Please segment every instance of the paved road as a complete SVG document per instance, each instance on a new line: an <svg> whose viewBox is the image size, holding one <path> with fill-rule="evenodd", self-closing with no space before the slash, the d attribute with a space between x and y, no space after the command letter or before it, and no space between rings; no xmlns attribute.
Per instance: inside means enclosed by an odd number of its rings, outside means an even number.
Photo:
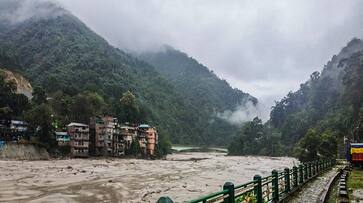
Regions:
<svg viewBox="0 0 363 203"><path fill-rule="evenodd" d="M316 178L311 182L306 185L304 189L297 193L289 202L290 203L301 203L312 202L316 202L319 197L319 196L322 191L328 184L330 180L336 173L338 169L339 168L335 168L331 170Z"/></svg>

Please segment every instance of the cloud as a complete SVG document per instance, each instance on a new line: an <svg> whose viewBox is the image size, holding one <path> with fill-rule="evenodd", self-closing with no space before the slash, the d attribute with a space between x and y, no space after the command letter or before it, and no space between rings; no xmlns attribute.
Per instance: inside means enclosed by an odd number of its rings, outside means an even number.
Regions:
<svg viewBox="0 0 363 203"><path fill-rule="evenodd" d="M252 118L258 117L264 121L267 121L269 116L265 113L268 112L264 108L263 104L260 104L254 105L250 100L242 105L238 105L233 111L229 110L222 112L217 113L216 116L217 117L225 120L232 124L239 125L243 123L249 121L254 119Z"/></svg>
<svg viewBox="0 0 363 203"><path fill-rule="evenodd" d="M344 46L351 38L363 36L363 1L357 0L278 0L274 1L234 0L227 1L213 0L149 0L106 0L52 0L60 3L113 45L131 51L155 50L164 44L168 44L187 53L211 69L219 76L227 80L231 85L251 94L270 105L291 90L297 90L300 84L307 80L312 72L322 69L325 63Z"/></svg>
<svg viewBox="0 0 363 203"><path fill-rule="evenodd" d="M45 18L54 17L62 15L66 13L66 11L58 9L59 4L52 2L52 3L48 0L2 0L0 4L0 20L9 23L13 24L15 23L19 23L34 17L39 18ZM5 22L0 22L3 23Z"/></svg>
<svg viewBox="0 0 363 203"><path fill-rule="evenodd" d="M308 79L311 72L322 69L323 65L351 39L363 36L363 11L363 1L353 0L342 1L338 0L281 0L273 1L233 0L229 1L209 0L154 0L150 1L134 0L110 0L106 1L96 0L58 0L66 7L114 45L126 49L136 51L152 50L163 44L169 44L187 53L206 65L221 77L230 82L233 86L262 98L270 98L269 104L291 90L296 90L302 82Z"/></svg>

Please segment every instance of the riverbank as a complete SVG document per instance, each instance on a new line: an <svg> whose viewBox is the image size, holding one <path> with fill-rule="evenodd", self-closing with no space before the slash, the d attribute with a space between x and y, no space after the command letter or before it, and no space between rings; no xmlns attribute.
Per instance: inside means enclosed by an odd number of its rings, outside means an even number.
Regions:
<svg viewBox="0 0 363 203"><path fill-rule="evenodd" d="M168 156L166 160L116 159L80 159L33 161L0 161L0 202L42 202L46 201L61 202L96 202L100 201L119 202L154 202L161 196L169 196L176 202L188 200L219 190L225 181L231 181L237 183L243 183L251 180L256 173L265 176L270 174L272 169L281 170L286 167L290 167L298 163L294 158L282 157L262 157L246 156L242 157L226 156L222 153L179 153Z"/></svg>

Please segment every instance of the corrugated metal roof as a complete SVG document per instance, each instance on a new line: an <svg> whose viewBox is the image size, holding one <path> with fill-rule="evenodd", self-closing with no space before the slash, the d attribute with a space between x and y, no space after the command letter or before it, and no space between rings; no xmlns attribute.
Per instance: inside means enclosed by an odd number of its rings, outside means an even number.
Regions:
<svg viewBox="0 0 363 203"><path fill-rule="evenodd" d="M58 136L62 136L67 135L69 134L66 132L56 132L54 133Z"/></svg>
<svg viewBox="0 0 363 203"><path fill-rule="evenodd" d="M67 125L68 126L75 126L84 127L88 127L88 125L81 123L77 123L73 122Z"/></svg>
<svg viewBox="0 0 363 203"><path fill-rule="evenodd" d="M141 124L137 127L142 128L149 128L151 127L147 124Z"/></svg>

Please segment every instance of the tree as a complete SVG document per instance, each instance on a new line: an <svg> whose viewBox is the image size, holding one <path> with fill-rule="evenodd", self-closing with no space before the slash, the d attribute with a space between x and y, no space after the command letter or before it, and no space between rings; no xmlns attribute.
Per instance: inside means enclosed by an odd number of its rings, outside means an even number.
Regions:
<svg viewBox="0 0 363 203"><path fill-rule="evenodd" d="M320 145L320 138L316 130L314 129L309 129L305 136L300 140L298 144L296 150L295 148L295 153L299 160L303 162L316 160L319 158L318 153L318 149Z"/></svg>
<svg viewBox="0 0 363 203"><path fill-rule="evenodd" d="M229 154L234 155L256 154L259 154L261 149L260 147L264 136L265 135L264 131L264 127L262 123L262 120L257 117L255 117L252 121L245 123L241 130L238 134L232 141L232 142L229 146Z"/></svg>
<svg viewBox="0 0 363 203"><path fill-rule="evenodd" d="M337 153L337 140L335 135L331 132L327 131L328 132L324 132L320 137L320 143L318 151L321 156L325 158L329 158L331 159L336 157Z"/></svg>
<svg viewBox="0 0 363 203"><path fill-rule="evenodd" d="M353 119L357 119L359 115L359 110L360 108L363 104L363 71L363 53L359 53L354 55L353 55L351 59L349 60L348 65L346 69L346 74L345 74L343 79L344 89L344 94L343 101L351 105L353 109Z"/></svg>
<svg viewBox="0 0 363 203"><path fill-rule="evenodd" d="M38 86L34 88L32 95L33 96L32 101L33 103L39 105L47 102L47 97L45 91L42 87Z"/></svg>
<svg viewBox="0 0 363 203"><path fill-rule="evenodd" d="M55 146L55 139L53 131L54 131L52 124L53 120L53 114L52 110L49 105L45 104L42 104L35 106L27 112L26 111L25 118L26 120L30 125L31 130L37 135L39 136L39 141L44 144L50 149L51 147Z"/></svg>
<svg viewBox="0 0 363 203"><path fill-rule="evenodd" d="M136 98L132 93L131 91L126 91L128 92L124 93L120 100L120 101L117 114L120 121L122 122L126 122L137 123L141 121L141 119L142 121L140 108L136 100Z"/></svg>
<svg viewBox="0 0 363 203"><path fill-rule="evenodd" d="M25 111L30 108L29 102L26 96L22 94L17 94L16 91L17 87L15 82L11 80L10 81L6 81L4 76L0 73L0 117L4 117L8 118L15 117L21 117L24 112Z"/></svg>
<svg viewBox="0 0 363 203"><path fill-rule="evenodd" d="M167 136L167 135L163 130L159 129L158 132L158 142L156 150L156 155L159 157L165 156L166 155L170 153L171 153L171 144L169 136Z"/></svg>
<svg viewBox="0 0 363 203"><path fill-rule="evenodd" d="M89 92L85 92L80 94L79 94L75 97L73 102L70 107L71 111L71 117L75 122L89 123L89 119L94 116L102 114L106 105L104 100L101 96L96 93Z"/></svg>

